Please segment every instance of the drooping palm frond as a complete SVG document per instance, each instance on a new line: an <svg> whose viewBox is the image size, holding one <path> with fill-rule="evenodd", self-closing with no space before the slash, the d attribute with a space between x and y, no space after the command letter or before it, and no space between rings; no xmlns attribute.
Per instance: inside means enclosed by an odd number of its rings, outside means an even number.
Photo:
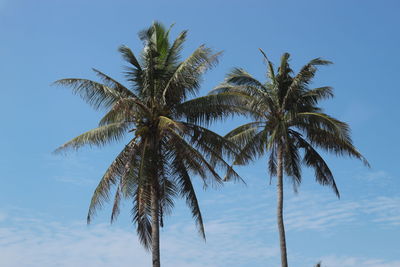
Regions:
<svg viewBox="0 0 400 267"><path fill-rule="evenodd" d="M134 140L130 141L115 159L106 171L93 194L89 208L87 218L87 222L90 223L94 214L95 214L98 208L101 208L105 201L109 201L109 197L110 191L112 187L118 185L119 192L122 190L121 178L127 172L126 166L131 159L132 159L134 154L137 153L138 147ZM117 209L118 204L114 204L115 208L112 209L118 210ZM119 201L119 195L116 200Z"/></svg>
<svg viewBox="0 0 400 267"><path fill-rule="evenodd" d="M305 140L298 134L296 137L300 147L304 149L304 155L303 162L308 166L314 168L316 181L322 185L327 185L331 186L337 196L340 197L340 195L337 187L332 173L328 165L314 148Z"/></svg>
<svg viewBox="0 0 400 267"><path fill-rule="evenodd" d="M222 183L222 179L218 173L213 167L211 163L206 159L202 153L192 146L180 135L173 131L172 130L169 134L171 142L175 143L174 144L174 150L178 153L182 155L180 158L185 160L187 168L194 173L199 175L203 180L205 188L210 182L214 185Z"/></svg>
<svg viewBox="0 0 400 267"><path fill-rule="evenodd" d="M285 172L290 178L291 181L293 185L294 190L296 191L302 180L301 169L300 164L301 166L301 161L300 152L297 147L296 144L296 139L294 139L292 135L290 135L288 131L284 139L285 140L283 146L284 153L283 154L283 160Z"/></svg>
<svg viewBox="0 0 400 267"><path fill-rule="evenodd" d="M184 160L178 157L180 156L178 153L172 162L172 170L175 177L175 180L178 188L180 188L179 193L181 197L185 198L186 202L190 209L193 217L197 225L199 232L204 239L206 238L202 216L197 197L189 174L187 170L186 166L184 166Z"/></svg>
<svg viewBox="0 0 400 267"><path fill-rule="evenodd" d="M150 185L145 184L137 187L133 195L134 199L133 206L131 212L132 216L132 220L136 225L136 229L139 239L139 240L144 247L149 250L151 249L152 237L151 231L152 225L150 213L151 207L150 201L151 201L149 193L150 189Z"/></svg>

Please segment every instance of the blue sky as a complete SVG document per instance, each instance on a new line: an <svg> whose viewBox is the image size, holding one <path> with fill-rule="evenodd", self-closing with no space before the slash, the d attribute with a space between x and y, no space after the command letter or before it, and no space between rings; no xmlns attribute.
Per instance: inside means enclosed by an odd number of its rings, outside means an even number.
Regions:
<svg viewBox="0 0 400 267"><path fill-rule="evenodd" d="M320 69L314 86L330 85L335 88L335 99L322 103L326 111L352 125L354 143L372 164L371 170L354 160L326 155L343 197L338 201L330 189L315 184L311 171L304 169L304 181L297 195L293 193L290 184L286 188L285 216L287 231L289 262L292 266L311 266L320 260L329 267L400 267L400 185L397 153L400 147L396 141L398 134L398 70L400 39L398 34L400 5L398 1L309 1L195 1L108 1L0 0L0 69L2 101L0 106L2 129L0 133L0 180L0 265L9 267L44 266L149 266L150 256L139 244L129 217L130 202L126 202L119 220L112 226L108 225L111 206L106 206L89 228L84 224L89 200L99 178L124 144L116 144L100 149L87 148L64 155L52 155L52 151L67 140L95 126L102 113L94 111L66 88L52 87L51 83L59 78L78 77L96 79L90 69L94 67L122 81L122 61L116 49L123 43L138 52L142 45L136 33L157 19L167 25L175 23L173 35L187 28L190 35L183 54L187 55L203 42L217 51L225 51L219 65L205 76L200 94L205 94L222 80L231 67L240 66L263 81L265 69L258 47L262 48L275 63L284 51L292 54L291 64L296 70L310 59L320 57L334 61L334 65ZM161 235L163 266L201 267L279 266L279 255L275 216L275 186L268 184L265 159L261 159L254 164L238 169L249 185L228 184L222 188L203 191L199 183L197 188L206 224L207 243L203 242L196 231L189 212L182 201L177 201L174 213L167 220ZM212 127L222 134L245 120L237 119Z"/></svg>

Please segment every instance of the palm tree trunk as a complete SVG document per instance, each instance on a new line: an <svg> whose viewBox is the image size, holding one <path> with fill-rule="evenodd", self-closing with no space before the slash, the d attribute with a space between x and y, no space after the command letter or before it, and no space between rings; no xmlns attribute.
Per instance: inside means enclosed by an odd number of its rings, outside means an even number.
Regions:
<svg viewBox="0 0 400 267"><path fill-rule="evenodd" d="M159 201L157 192L155 187L153 185L151 195L151 206L152 228L152 237L151 241L152 259L153 267L160 267L160 247L159 226Z"/></svg>
<svg viewBox="0 0 400 267"><path fill-rule="evenodd" d="M282 267L288 267L287 259L286 244L285 232L284 228L283 215L283 151L282 144L278 144L277 158L278 156L277 167L277 219L279 234L280 241L281 259L281 263Z"/></svg>

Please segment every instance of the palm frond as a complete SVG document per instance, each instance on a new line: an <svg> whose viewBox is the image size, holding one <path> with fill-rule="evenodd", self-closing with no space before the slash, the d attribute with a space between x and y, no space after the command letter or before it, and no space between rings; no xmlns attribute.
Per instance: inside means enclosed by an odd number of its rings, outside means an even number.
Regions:
<svg viewBox="0 0 400 267"><path fill-rule="evenodd" d="M187 128L185 134L188 138L190 143L202 151L203 155L210 157L211 161L215 161L222 163L222 165L225 165L225 161L223 160L223 156L225 156L229 159L232 159L236 157L240 150L239 146L233 142L206 128L201 126L189 123L183 122L182 124ZM219 158L216 161L215 157Z"/></svg>
<svg viewBox="0 0 400 267"><path fill-rule="evenodd" d="M298 98L297 102L303 104L313 105L317 104L320 100L331 98L334 96L333 92L333 88L328 86L323 86L325 87L321 87L308 90L304 93Z"/></svg>
<svg viewBox="0 0 400 267"><path fill-rule="evenodd" d="M274 113L278 108L273 99L269 90L265 91L264 90L252 85L241 85L233 83L228 83L224 82L212 90L208 95L234 95L237 99L235 105L235 107L245 115L249 115L257 120L263 117L263 114L266 112Z"/></svg>
<svg viewBox="0 0 400 267"><path fill-rule="evenodd" d="M100 121L99 124L100 126L107 125L111 123L126 122L136 122L144 117L149 117L151 113L147 106L138 99L130 97L126 97L116 102L113 106L105 115Z"/></svg>
<svg viewBox="0 0 400 267"><path fill-rule="evenodd" d="M161 133L162 132L166 130L170 130L175 131L179 133L182 133L184 130L185 132L185 125L182 123L178 121L175 121L167 117L163 116L159 116L159 122L158 126Z"/></svg>
<svg viewBox="0 0 400 267"><path fill-rule="evenodd" d="M150 196L148 192L150 192L149 185L144 184L137 187L136 192L132 195L134 195L134 205L131 212L132 213L133 221L136 224L137 228L136 227L137 232L140 242L147 250L151 250L152 235L151 232L152 227L151 224L151 218L150 214L151 208Z"/></svg>
<svg viewBox="0 0 400 267"><path fill-rule="evenodd" d="M283 155L283 159L284 167L286 174L292 178L291 180L293 183L293 187L296 192L297 192L297 188L300 184L302 179L300 161L300 157L299 152L296 145L296 139L295 139L287 133L285 137L285 141L283 145L284 147Z"/></svg>
<svg viewBox="0 0 400 267"><path fill-rule="evenodd" d="M55 154L68 149L78 149L84 145L97 146L102 146L109 143L119 141L124 137L131 124L126 122L120 122L116 123L112 123L93 129L78 136L56 149Z"/></svg>
<svg viewBox="0 0 400 267"><path fill-rule="evenodd" d="M270 183L272 178L273 177L277 175L277 152L274 145L270 149L269 157L268 162L268 169L270 176Z"/></svg>
<svg viewBox="0 0 400 267"><path fill-rule="evenodd" d="M233 116L234 114L238 114L242 115L246 114L243 107L244 98L242 95L235 93L222 93L215 95L209 95L189 100L177 105L175 109L175 113L178 118L184 118L190 123L200 124L204 125L208 125L214 121L223 119L229 116Z"/></svg>
<svg viewBox="0 0 400 267"><path fill-rule="evenodd" d="M137 70L141 71L142 70L141 66L139 62L130 48L124 45L121 45L118 50L122 55L123 59L134 66Z"/></svg>
<svg viewBox="0 0 400 267"><path fill-rule="evenodd" d="M289 61L290 55L289 53L284 53L281 57L280 66L278 70L278 76L279 74L280 78L285 77L291 73L292 73L292 71L289 65Z"/></svg>
<svg viewBox="0 0 400 267"><path fill-rule="evenodd" d="M94 68L91 68L102 81L104 85L113 89L121 94L121 96L126 97L132 97L137 98L137 97L133 92L128 89L123 85L122 84L111 77L98 70Z"/></svg>
<svg viewBox="0 0 400 267"><path fill-rule="evenodd" d="M174 153L178 153L180 158L185 159L186 167L191 171L199 175L202 179L205 187L207 186L209 181L214 185L221 184L222 180L220 176L215 170L212 165L208 162L202 153L201 153L187 142L184 138L173 131L169 132L170 139L174 146L169 149L176 151Z"/></svg>
<svg viewBox="0 0 400 267"><path fill-rule="evenodd" d="M173 162L173 168L177 185L180 190L179 192L182 197L186 199L187 204L191 210L192 215L196 223L199 232L204 239L206 238L202 216L199 205L197 197L192 183L189 175L186 168L183 164L183 160L179 158L175 158Z"/></svg>
<svg viewBox="0 0 400 267"><path fill-rule="evenodd" d="M225 135L225 138L236 144L240 147L242 147L246 144L259 132L259 128L261 127L263 123L261 122L256 122L258 121L254 122L247 123L236 128Z"/></svg>
<svg viewBox="0 0 400 267"><path fill-rule="evenodd" d="M57 85L71 87L74 93L78 95L90 105L95 109L106 108L110 107L117 101L123 97L123 96L119 91L97 82L85 79L71 78L67 79L62 79L55 82L54 81L54 85Z"/></svg>
<svg viewBox="0 0 400 267"><path fill-rule="evenodd" d="M315 74L317 70L316 66L321 65L325 65L332 64L332 62L320 59L321 58L312 59L309 63L302 67L302 68L297 75L293 78L284 98L282 106L285 108L288 101L291 98L296 99L299 95L300 94L295 94L294 95L295 91L300 91L299 93L305 89L307 89L308 84L310 84L315 75Z"/></svg>
<svg viewBox="0 0 400 267"><path fill-rule="evenodd" d="M120 203L122 195L121 189L121 185L120 183L117 187L114 198L113 206L111 214L111 218L110 220L112 224L118 216L120 212Z"/></svg>
<svg viewBox="0 0 400 267"><path fill-rule="evenodd" d="M339 136L340 138L345 139L351 142L349 126L347 124L321 112L301 112L297 114L297 118L294 121L294 126L301 128L305 131L312 130L317 130L319 129L328 131L333 133Z"/></svg>
<svg viewBox="0 0 400 267"><path fill-rule="evenodd" d="M370 165L366 159L354 146L351 141L350 137L344 138L324 129L311 129L306 133L311 143L327 151L335 154L341 156L345 155L361 160L368 168Z"/></svg>
<svg viewBox="0 0 400 267"><path fill-rule="evenodd" d="M184 99L189 95L194 95L199 88L200 80L201 75L207 70L211 68L218 62L218 58L221 53L213 53L212 50L203 45L198 48L185 60L178 66L164 87L162 95L163 99L166 104L175 103L179 102Z"/></svg>
<svg viewBox="0 0 400 267"><path fill-rule="evenodd" d="M164 66L166 67L171 65L175 65L176 63L180 58L180 53L183 47L183 43L185 42L187 34L187 30L183 31L179 34L179 35L174 41L172 45L169 50L165 60Z"/></svg>
<svg viewBox="0 0 400 267"><path fill-rule="evenodd" d="M268 90L264 85L243 69L239 68L234 68L227 76L225 79L225 83L229 83L237 85L242 85L251 88L257 88L257 89L262 91L263 92L267 92Z"/></svg>
<svg viewBox="0 0 400 267"><path fill-rule="evenodd" d="M248 140L245 145L243 145L241 150L239 154L235 157L234 165L244 165L249 163L250 161L255 159L262 155L266 152L266 144L268 141L268 134L264 129L256 133L251 131L248 137L247 136ZM226 134L232 137L228 137L230 140L234 139L234 135L233 137L230 133Z"/></svg>
<svg viewBox="0 0 400 267"><path fill-rule="evenodd" d="M314 148L305 140L301 136L297 135L296 137L299 143L299 146L305 150L303 162L309 167L313 168L315 172L316 181L322 185L327 185L331 186L338 198L340 198L340 194L335 182L333 175L328 165Z"/></svg>
<svg viewBox="0 0 400 267"><path fill-rule="evenodd" d="M120 178L124 175L125 171L125 166L132 156L136 151L136 145L134 140L127 144L124 148L115 159L106 171L95 190L92 197L87 217L87 223L90 223L92 218L95 214L98 208L102 207L103 203L109 201L109 193L112 187L120 182Z"/></svg>
<svg viewBox="0 0 400 267"><path fill-rule="evenodd" d="M275 84L276 82L274 67L272 62L270 61L269 60L265 52L260 48L259 49L259 50L262 54L265 60L265 61L268 66L267 77L271 80L272 84Z"/></svg>

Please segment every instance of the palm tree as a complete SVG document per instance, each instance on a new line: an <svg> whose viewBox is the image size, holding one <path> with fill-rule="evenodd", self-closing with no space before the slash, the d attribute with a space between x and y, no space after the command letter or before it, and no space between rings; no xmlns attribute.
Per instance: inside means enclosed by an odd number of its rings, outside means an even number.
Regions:
<svg viewBox="0 0 400 267"><path fill-rule="evenodd" d="M121 198L133 200L132 214L139 238L144 247L151 250L153 266L160 266L159 228L163 226L163 216L171 212L174 205L174 198L179 196L185 199L202 237L205 238L202 215L191 179L192 175L200 176L205 186L212 184L220 184L222 180L215 168L228 168L230 177L238 178L237 174L230 168L224 157L233 158L239 151L239 147L206 128L207 123L226 115L229 109L213 104L218 99L214 96L207 96L189 100L198 92L202 74L216 64L220 53L213 53L208 47L200 46L186 60L180 61L180 53L188 31L183 31L171 44L169 40L170 29L166 29L162 24L155 22L151 27L138 33L145 46L138 59L127 46L120 46L119 51L128 63L125 73L129 86L125 86L104 73L94 69L101 82L73 78L58 80L55 84L69 87L96 109L105 109L106 113L99 123L99 127L84 133L64 144L56 150L77 149L84 145L95 146L102 146L111 142L120 141L128 135L130 140L125 146L106 171L93 194L86 221L90 223L98 208L110 199L111 190L115 190L111 219L112 223L118 215Z"/></svg>
<svg viewBox="0 0 400 267"><path fill-rule="evenodd" d="M325 114L318 105L319 100L333 97L332 88L327 86L313 89L308 88L317 70L317 66L331 64L331 62L318 58L312 60L300 69L298 74L294 75L288 63L290 55L286 53L282 56L279 68L275 72L273 64L269 61L264 52L260 49L266 61L268 81L263 83L253 77L243 69L237 68L227 75L225 82L213 90L210 94L237 95L242 95L242 101L235 104L238 108L241 107L254 120L233 130L226 135L228 139L241 146L243 155L250 155L252 160L268 152L269 156L268 165L271 177L277 176L277 220L280 240L281 262L283 267L287 267L286 244L283 217L283 175L289 176L295 191L302 181L301 164L313 168L315 172L316 181L322 185L330 185L339 198L339 192L331 171L321 155L317 152L317 148L333 153L339 156L346 155L360 159L368 166L368 163L352 144L349 126L345 123ZM248 164L249 158L238 156L234 164ZM222 103L227 103L221 98Z"/></svg>

